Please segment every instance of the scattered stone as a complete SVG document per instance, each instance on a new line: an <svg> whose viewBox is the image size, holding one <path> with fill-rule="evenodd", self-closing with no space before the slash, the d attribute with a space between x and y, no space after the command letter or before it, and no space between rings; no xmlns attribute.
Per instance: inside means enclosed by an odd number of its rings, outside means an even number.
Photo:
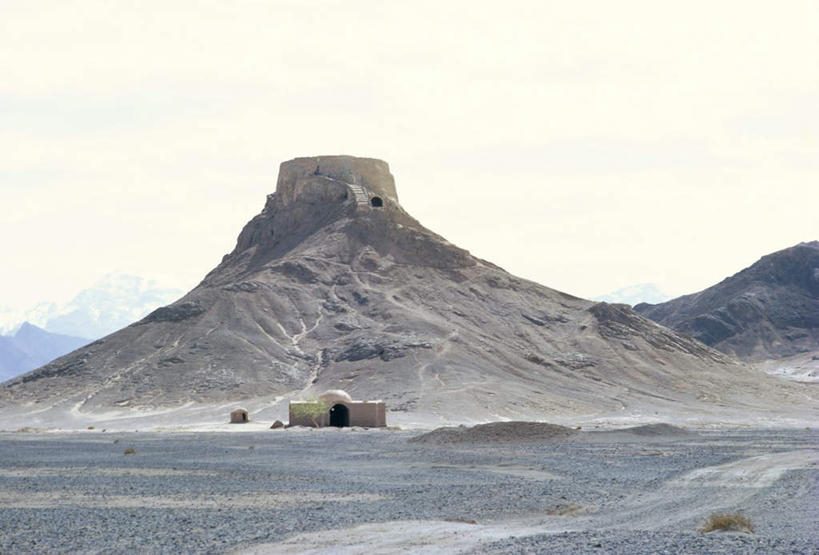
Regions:
<svg viewBox="0 0 819 555"><path fill-rule="evenodd" d="M676 436L678 437L694 435L694 432L680 427L665 423L657 423L627 428L620 430L614 430L641 436Z"/></svg>

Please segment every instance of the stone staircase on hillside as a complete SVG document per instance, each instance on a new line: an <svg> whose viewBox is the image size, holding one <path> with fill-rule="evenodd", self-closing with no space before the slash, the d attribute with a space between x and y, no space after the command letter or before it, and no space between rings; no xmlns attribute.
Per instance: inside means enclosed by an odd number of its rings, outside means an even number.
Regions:
<svg viewBox="0 0 819 555"><path fill-rule="evenodd" d="M368 195L366 191L362 186L357 184L347 183L348 188L351 190L354 196L358 208L365 207L369 207L369 199Z"/></svg>
<svg viewBox="0 0 819 555"><path fill-rule="evenodd" d="M346 185L352 193L356 203L357 208L370 207L370 203L369 196L365 188L361 185L323 175L318 174L321 178Z"/></svg>

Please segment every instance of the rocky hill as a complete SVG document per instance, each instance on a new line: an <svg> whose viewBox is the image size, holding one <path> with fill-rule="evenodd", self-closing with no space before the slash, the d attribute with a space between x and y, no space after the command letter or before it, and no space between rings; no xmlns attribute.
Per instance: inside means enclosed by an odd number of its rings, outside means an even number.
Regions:
<svg viewBox="0 0 819 555"><path fill-rule="evenodd" d="M653 320L688 335L723 352L748 361L777 359L819 350L819 240L803 243L765 256L751 266L713 286L698 293L684 296L659 304L640 304L634 307L636 311Z"/></svg>
<svg viewBox="0 0 819 555"><path fill-rule="evenodd" d="M227 403L263 397L276 401L314 396L325 390L339 388L360 399L383 398L391 411L430 414L454 419L549 418L555 415L617 413L664 410L671 406L699 407L750 406L788 402L798 390L739 364L715 350L639 316L627 306L591 302L516 277L454 245L425 228L402 209L386 162L343 156L299 158L281 165L275 194L269 195L264 208L240 233L235 249L186 296L116 333L0 387L0 406L23 403L57 405L76 413L129 408L178 407L187 403Z"/></svg>

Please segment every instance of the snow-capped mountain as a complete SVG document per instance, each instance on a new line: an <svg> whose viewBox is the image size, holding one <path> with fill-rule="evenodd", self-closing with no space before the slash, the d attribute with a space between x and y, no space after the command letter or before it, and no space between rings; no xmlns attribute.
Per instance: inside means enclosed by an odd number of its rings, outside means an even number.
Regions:
<svg viewBox="0 0 819 555"><path fill-rule="evenodd" d="M16 310L0 307L0 334L13 334L24 322L28 322L49 332L83 338L96 339L105 336L138 320L153 310L177 299L182 294L181 290L160 287L158 283L138 276L116 273L112 273L105 276L90 287L80 292L68 303L41 302L28 310Z"/></svg>
<svg viewBox="0 0 819 555"><path fill-rule="evenodd" d="M41 328L44 328L45 324L52 315L56 314L58 307L56 303L52 302L39 302L34 307L20 308L0 305L0 336L13 336L26 321Z"/></svg>
<svg viewBox="0 0 819 555"><path fill-rule="evenodd" d="M632 306L641 303L657 304L668 300L672 298L671 296L662 291L655 285L651 283L642 283L624 287L600 296L592 298L592 300L613 303L627 304Z"/></svg>

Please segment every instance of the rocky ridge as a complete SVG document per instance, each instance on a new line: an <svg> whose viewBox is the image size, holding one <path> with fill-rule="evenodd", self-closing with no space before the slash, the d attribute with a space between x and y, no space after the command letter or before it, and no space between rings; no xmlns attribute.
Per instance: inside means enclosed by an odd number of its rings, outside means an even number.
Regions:
<svg viewBox="0 0 819 555"><path fill-rule="evenodd" d="M758 361L783 358L819 350L819 241L802 243L763 257L753 265L709 288L697 293L680 297L660 304L640 304L634 307L635 311L665 326L675 329L723 352L748 361Z"/></svg>

